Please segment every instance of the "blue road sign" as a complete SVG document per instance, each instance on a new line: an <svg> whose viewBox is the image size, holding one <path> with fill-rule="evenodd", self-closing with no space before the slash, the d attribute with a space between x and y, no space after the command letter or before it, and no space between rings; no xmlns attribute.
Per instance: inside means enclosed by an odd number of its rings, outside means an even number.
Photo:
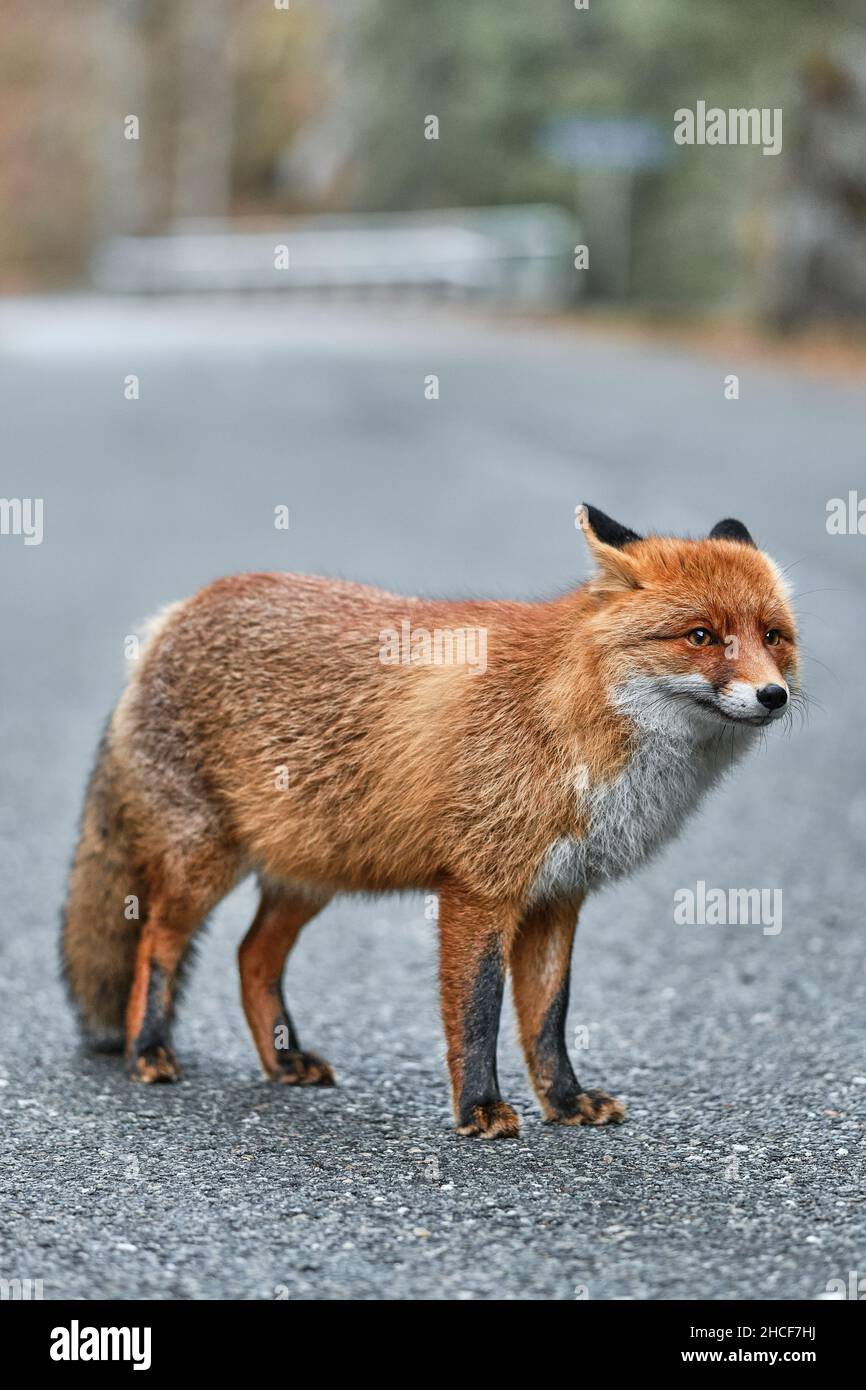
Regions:
<svg viewBox="0 0 866 1390"><path fill-rule="evenodd" d="M540 147L548 156L573 169L638 171L657 167L670 159L672 154L671 140L667 138L658 123L648 118L571 117L558 119L547 124L541 134Z"/></svg>

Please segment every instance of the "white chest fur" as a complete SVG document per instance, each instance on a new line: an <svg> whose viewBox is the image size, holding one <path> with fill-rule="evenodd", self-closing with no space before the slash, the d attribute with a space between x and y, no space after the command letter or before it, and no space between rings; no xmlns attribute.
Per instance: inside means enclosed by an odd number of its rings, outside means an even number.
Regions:
<svg viewBox="0 0 866 1390"><path fill-rule="evenodd" d="M723 724L707 724L705 717L677 711L664 718L655 711L652 720L636 719L632 757L614 780L586 788L580 813L587 827L584 836L564 836L550 845L540 865L530 893L533 901L576 895L601 882L625 875L660 849L676 834L707 792L754 741L753 729L737 729L733 736Z"/></svg>

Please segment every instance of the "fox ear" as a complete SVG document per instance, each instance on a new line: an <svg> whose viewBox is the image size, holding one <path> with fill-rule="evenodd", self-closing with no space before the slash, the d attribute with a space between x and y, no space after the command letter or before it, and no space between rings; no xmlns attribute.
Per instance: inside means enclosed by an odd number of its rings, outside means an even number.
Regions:
<svg viewBox="0 0 866 1390"><path fill-rule="evenodd" d="M628 552L629 543L642 539L636 533L621 525L588 504L581 504L576 511L577 520L584 534L591 554L597 566L597 573L591 585L597 591L640 588L641 583L635 559Z"/></svg>
<svg viewBox="0 0 866 1390"><path fill-rule="evenodd" d="M709 539L723 539L737 542L757 548L753 539L746 527L738 520L731 518L726 518L715 525L709 534Z"/></svg>
<svg viewBox="0 0 866 1390"><path fill-rule="evenodd" d="M597 539L605 544L618 548L630 543L642 539L638 534L615 521L604 513L588 504L582 503L582 509L589 529L581 522L582 528L588 536L590 530Z"/></svg>

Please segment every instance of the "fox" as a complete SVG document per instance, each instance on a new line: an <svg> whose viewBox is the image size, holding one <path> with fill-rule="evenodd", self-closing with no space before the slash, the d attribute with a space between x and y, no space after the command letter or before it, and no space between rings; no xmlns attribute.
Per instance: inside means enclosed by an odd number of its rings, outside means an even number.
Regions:
<svg viewBox="0 0 866 1390"><path fill-rule="evenodd" d="M237 952L242 1006L266 1077L287 1086L334 1086L330 1063L303 1047L283 994L284 967L301 931L334 896L419 891L438 895L439 987L455 1128L460 1135L487 1140L519 1136L519 1115L499 1091L497 1052L501 1005L510 975L520 1045L544 1121L569 1126L618 1124L626 1117L623 1101L579 1083L565 1046L571 958L579 911L589 895L636 869L671 840L712 788L801 698L796 627L787 580L741 522L728 517L699 540L634 532L587 503L575 509L593 571L579 587L542 601L428 599L402 596L346 580L261 572L221 578L158 615L105 730L88 786L62 919L62 969L87 1042L124 1051L130 1078L149 1085L179 1078L171 1027L194 936L219 901L247 875L257 875L261 901ZM450 660L456 633L485 633L485 661ZM451 637L435 648L430 633Z"/></svg>

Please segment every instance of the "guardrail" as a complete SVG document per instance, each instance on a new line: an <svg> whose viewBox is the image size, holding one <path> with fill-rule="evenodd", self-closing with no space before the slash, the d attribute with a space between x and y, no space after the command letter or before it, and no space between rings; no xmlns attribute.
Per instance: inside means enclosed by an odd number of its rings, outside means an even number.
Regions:
<svg viewBox="0 0 866 1390"><path fill-rule="evenodd" d="M410 292L480 299L505 306L542 309L560 307L574 298L579 280L573 270L573 249L578 237L574 220L560 209L548 206L467 210L376 216L297 218L267 231L246 231L212 223L198 223L162 236L112 238L100 244L91 261L93 286L103 291L171 294L183 292Z"/></svg>

